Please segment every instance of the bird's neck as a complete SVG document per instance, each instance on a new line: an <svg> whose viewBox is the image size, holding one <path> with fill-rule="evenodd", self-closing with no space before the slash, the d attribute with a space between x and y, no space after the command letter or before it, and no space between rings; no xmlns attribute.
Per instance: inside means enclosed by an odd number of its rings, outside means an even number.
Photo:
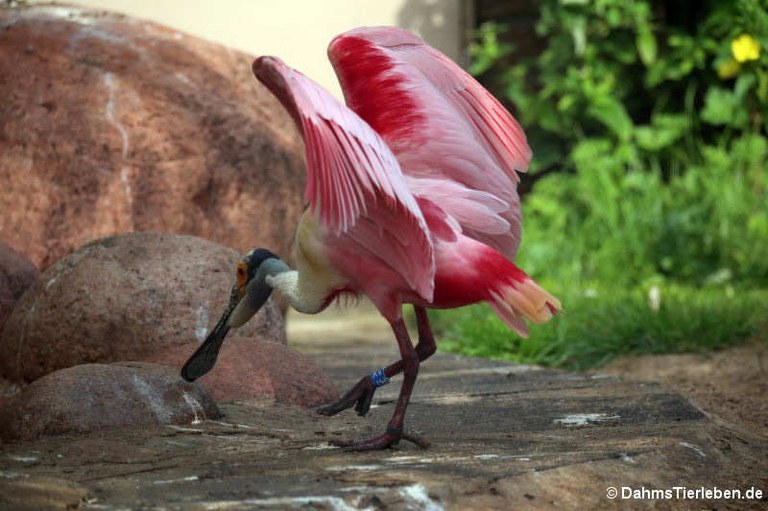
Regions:
<svg viewBox="0 0 768 511"><path fill-rule="evenodd" d="M325 295L318 293L313 293L311 289L306 286L300 276L298 271L293 270L281 261L275 260L269 261L268 273L265 279L266 283L281 294L288 302L290 306L302 313L313 314L322 310L325 304Z"/></svg>

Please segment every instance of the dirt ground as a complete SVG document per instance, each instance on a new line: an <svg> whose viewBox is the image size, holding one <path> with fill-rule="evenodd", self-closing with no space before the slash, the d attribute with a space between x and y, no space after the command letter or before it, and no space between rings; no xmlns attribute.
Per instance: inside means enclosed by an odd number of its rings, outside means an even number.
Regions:
<svg viewBox="0 0 768 511"><path fill-rule="evenodd" d="M594 374L608 374L634 380L659 382L685 395L700 408L715 418L744 429L763 438L768 438L768 342L754 340L741 345L704 355L691 354L655 355L636 357L622 357L592 372Z"/></svg>

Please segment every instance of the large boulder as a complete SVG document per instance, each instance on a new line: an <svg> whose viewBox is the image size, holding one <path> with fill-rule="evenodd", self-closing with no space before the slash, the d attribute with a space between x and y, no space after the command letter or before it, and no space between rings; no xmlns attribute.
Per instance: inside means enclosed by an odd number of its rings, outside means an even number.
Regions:
<svg viewBox="0 0 768 511"><path fill-rule="evenodd" d="M0 335L1 335L6 321L18 301L23 294L33 283L38 273L37 269L28 258L4 243L0 241Z"/></svg>
<svg viewBox="0 0 768 511"><path fill-rule="evenodd" d="M0 405L0 440L31 440L43 435L70 432L84 432L113 427L141 427L172 424L189 424L220 417L221 413L211 398L200 385L183 381L175 369L155 364L137 363L116 364L85 364L54 372L25 387L20 394Z"/></svg>
<svg viewBox="0 0 768 511"><path fill-rule="evenodd" d="M91 243L45 270L17 304L0 339L0 375L13 381L32 381L55 370L90 362L110 362L148 359L170 347L200 343L217 322L229 299L240 254L219 244L190 236L154 233L132 233L105 238ZM239 331L255 343L264 340L286 344L283 316L271 297L261 311Z"/></svg>
<svg viewBox="0 0 768 511"><path fill-rule="evenodd" d="M333 382L325 372L300 352L284 345L271 342L255 342L251 339L237 334L231 335L225 341L218 358L216 366L208 373L197 380L213 397L216 401L229 401L261 399L307 407L314 407L335 401L339 398L338 392ZM181 365L198 346L191 344L186 346L172 347L154 356L152 360L176 367Z"/></svg>
<svg viewBox="0 0 768 511"><path fill-rule="evenodd" d="M260 245L288 258L294 229L303 209L302 198L305 177L301 141L288 115L268 91L251 76L251 56L143 20L66 6L35 6L0 10L0 225L0 240L12 244L43 269L93 239L128 231L160 231L190 234L219 242L243 252Z"/></svg>

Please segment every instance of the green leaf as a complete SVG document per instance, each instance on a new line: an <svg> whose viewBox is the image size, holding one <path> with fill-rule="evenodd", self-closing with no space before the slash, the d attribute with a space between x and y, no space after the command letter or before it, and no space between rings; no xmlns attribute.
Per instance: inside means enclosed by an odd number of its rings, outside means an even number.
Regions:
<svg viewBox="0 0 768 511"><path fill-rule="evenodd" d="M735 110L737 102L734 93L719 87L712 87L706 93L704 107L701 112L701 116L702 120L710 124L717 125L726 125L732 123L735 115Z"/></svg>
<svg viewBox="0 0 768 511"><path fill-rule="evenodd" d="M666 60L661 59L652 63L647 72L645 78L645 85L649 88L654 88L663 82L666 78L668 64Z"/></svg>
<svg viewBox="0 0 768 511"><path fill-rule="evenodd" d="M685 115L660 114L653 116L651 126L640 126L636 127L634 132L635 140L640 147L647 151L656 152L672 145L683 136L688 127L688 121Z"/></svg>
<svg viewBox="0 0 768 511"><path fill-rule="evenodd" d="M647 68L649 67L655 62L657 53L657 44L655 36L648 26L644 26L638 31L636 42L637 48L640 58Z"/></svg>
<svg viewBox="0 0 768 511"><path fill-rule="evenodd" d="M572 150L571 156L577 166L582 166L587 167L595 162L605 158L611 153L614 145L610 140L602 138L587 138L576 144Z"/></svg>
<svg viewBox="0 0 768 511"><path fill-rule="evenodd" d="M740 160L750 165L756 166L760 166L762 161L768 156L768 140L759 134L748 133L739 138L734 141L731 148L731 152L734 159Z"/></svg>
<svg viewBox="0 0 768 511"><path fill-rule="evenodd" d="M618 100L611 96L600 96L595 99L588 109L588 114L606 126L622 141L627 141L631 137L633 126L632 121L623 105Z"/></svg>
<svg viewBox="0 0 768 511"><path fill-rule="evenodd" d="M475 40L469 45L469 53L472 60L469 70L470 74L477 76L486 72L498 61L513 51L513 45L507 43L499 42L498 38L498 34L504 30L504 25L493 22L486 22L475 32L474 36Z"/></svg>
<svg viewBox="0 0 768 511"><path fill-rule="evenodd" d="M734 88L734 94L736 100L741 101L744 97L755 84L757 80L755 76L752 74L741 73L737 79Z"/></svg>
<svg viewBox="0 0 768 511"><path fill-rule="evenodd" d="M654 126L674 132L676 136L681 136L689 127L689 118L684 114L658 114L653 116L652 121Z"/></svg>
<svg viewBox="0 0 768 511"><path fill-rule="evenodd" d="M576 96L572 94L565 94L558 100L557 107L559 111L564 112L569 110L575 104L576 100Z"/></svg>
<svg viewBox="0 0 768 511"><path fill-rule="evenodd" d="M639 126L635 128L635 140L642 149L655 152L669 145L668 141L661 139L653 128L649 126Z"/></svg>
<svg viewBox="0 0 768 511"><path fill-rule="evenodd" d="M758 77L758 84L756 92L758 99L764 104L768 104L768 73L759 72Z"/></svg>
<svg viewBox="0 0 768 511"><path fill-rule="evenodd" d="M576 55L581 56L583 55L586 47L586 20L584 16L577 16L573 18L570 29L574 45L574 51Z"/></svg>

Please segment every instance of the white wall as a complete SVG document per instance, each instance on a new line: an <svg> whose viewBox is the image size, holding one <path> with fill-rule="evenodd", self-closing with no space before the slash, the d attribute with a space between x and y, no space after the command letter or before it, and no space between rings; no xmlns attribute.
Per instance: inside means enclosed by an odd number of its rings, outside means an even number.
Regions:
<svg viewBox="0 0 768 511"><path fill-rule="evenodd" d="M319 82L339 96L340 92L335 77L326 57L326 47L334 35L359 26L384 25L395 25L410 29L455 60L461 59L461 50L464 31L464 6L469 0L134 0L70 0L80 5L119 12L161 23L182 31L241 50L254 55L276 55Z"/></svg>

